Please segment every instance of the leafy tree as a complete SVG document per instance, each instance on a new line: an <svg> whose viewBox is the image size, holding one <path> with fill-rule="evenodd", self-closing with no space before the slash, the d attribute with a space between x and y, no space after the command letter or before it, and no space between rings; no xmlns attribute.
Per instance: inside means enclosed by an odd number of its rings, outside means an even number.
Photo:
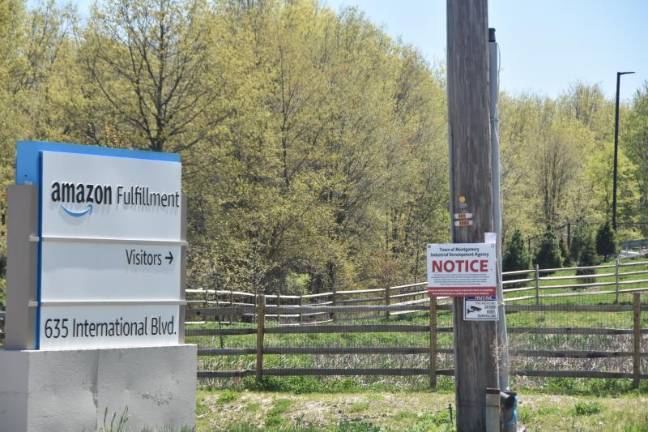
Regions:
<svg viewBox="0 0 648 432"><path fill-rule="evenodd" d="M560 236L559 242L559 246L563 265L568 265L570 261L569 251L568 250L564 237Z"/></svg>
<svg viewBox="0 0 648 432"><path fill-rule="evenodd" d="M212 108L219 105L219 83L207 81L205 72L210 66L208 55L208 38L210 31L207 20L211 13L202 0L105 0L95 8L86 31L82 57L84 67L93 85L110 108L110 113L119 120L121 126L131 130L141 137L141 145L155 151L180 151L194 146L228 116L229 112L214 113Z"/></svg>
<svg viewBox="0 0 648 432"><path fill-rule="evenodd" d="M569 258L572 263L577 264L580 260L580 256L587 240L588 232L587 227L582 221L577 223L574 229L574 233L571 242L569 252Z"/></svg>
<svg viewBox="0 0 648 432"><path fill-rule="evenodd" d="M639 226L644 236L648 234L648 214L645 210L648 206L648 100L648 81L645 81L640 89L637 90L632 103L632 108L629 114L627 131L624 135L625 140L629 146L628 155L638 167L634 176L638 184L638 188L640 195L638 206L639 212Z"/></svg>
<svg viewBox="0 0 648 432"><path fill-rule="evenodd" d="M599 227L596 236L596 251L598 254L603 256L605 261L607 261L608 257L615 255L618 251L618 244L615 231L613 230L609 221L608 221Z"/></svg>
<svg viewBox="0 0 648 432"><path fill-rule="evenodd" d="M621 146L618 153L618 180L617 203L617 220L621 223L620 228L633 225L639 222L643 212L640 206L641 193L638 179L639 167L632 158L628 157L627 149ZM613 153L607 148L600 148L592 154L588 166L587 178L591 184L593 203L592 212L598 214L603 220L610 220L611 216L613 185L611 180L613 175Z"/></svg>
<svg viewBox="0 0 648 432"><path fill-rule="evenodd" d="M579 258L578 265L579 267L586 266L594 266L598 264L598 258L596 252L596 248L592 234L587 233L584 237L583 247ZM578 269L575 275L590 275L595 274L595 269ZM595 282L595 278L582 278L578 280L581 283L591 283Z"/></svg>
<svg viewBox="0 0 648 432"><path fill-rule="evenodd" d="M522 270L528 269L530 260L524 242L521 231L516 229L507 245L503 258L502 267L503 272L509 271ZM518 279L520 276L513 275L511 276L505 276L505 279ZM514 288L521 285L513 284L515 285L508 285L509 288Z"/></svg>
<svg viewBox="0 0 648 432"><path fill-rule="evenodd" d="M511 239L508 243L503 259L502 265L502 269L505 273L507 271L524 270L529 268L529 257L526 249L521 231L516 229L513 234Z"/></svg>
<svg viewBox="0 0 648 432"><path fill-rule="evenodd" d="M86 143L104 146L182 152L184 190L188 194L189 284L248 291L325 290L371 286L424 278L425 243L448 240L448 173L446 96L443 67L428 64L419 52L389 37L355 8L335 12L315 0L214 1L204 0L98 0L88 21L79 20L71 8L57 6L58 0L3 0L0 9L0 186L13 182L14 140L28 138ZM532 236L583 214L589 220L607 220L610 206L610 127L614 105L597 86L577 83L557 98L534 95L502 95L499 99L504 233L515 227ZM648 159L648 82L628 106L622 106L623 130L620 158L619 219L625 223L618 236L640 236L639 230L624 228L633 223L648 234ZM580 263L587 240L584 225L576 230L569 254L573 263ZM544 267L559 266L555 235L538 251ZM509 262L528 263L521 236L513 235L508 246ZM0 215L6 209L5 188L0 187ZM0 257L4 254L4 226L0 226Z"/></svg>
<svg viewBox="0 0 648 432"><path fill-rule="evenodd" d="M551 226L548 225L544 233L538 250L536 254L534 262L541 268L556 268L562 266L562 262L560 249L558 241Z"/></svg>

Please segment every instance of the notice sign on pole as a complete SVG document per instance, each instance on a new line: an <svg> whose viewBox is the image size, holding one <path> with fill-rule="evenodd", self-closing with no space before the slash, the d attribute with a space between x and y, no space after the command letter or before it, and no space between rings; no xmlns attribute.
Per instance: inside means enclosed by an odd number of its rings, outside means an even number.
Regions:
<svg viewBox="0 0 648 432"><path fill-rule="evenodd" d="M41 143L37 158L37 174L23 159L19 175L30 177L39 188L39 220L37 278L37 304L35 344L37 349L67 349L178 345L180 330L180 306L184 303L181 285L182 259L182 232L181 165L178 156L173 154L141 152ZM33 153L25 151L24 159Z"/></svg>
<svg viewBox="0 0 648 432"><path fill-rule="evenodd" d="M455 297L478 296L494 296L496 292L496 245L491 243L456 243L454 244L429 244L427 248L427 259L428 293L433 296L448 296Z"/></svg>

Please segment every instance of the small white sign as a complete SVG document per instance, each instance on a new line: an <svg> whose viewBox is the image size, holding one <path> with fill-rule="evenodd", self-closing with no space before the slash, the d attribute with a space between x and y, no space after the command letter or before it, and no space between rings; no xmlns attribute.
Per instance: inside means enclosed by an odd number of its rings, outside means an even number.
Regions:
<svg viewBox="0 0 648 432"><path fill-rule="evenodd" d="M427 248L427 261L428 291L430 295L459 297L472 296L494 296L496 291L496 245L487 243L457 243L453 244L429 244Z"/></svg>
<svg viewBox="0 0 648 432"><path fill-rule="evenodd" d="M455 220L454 222L454 226L457 227L464 227L471 226L473 225L473 221L469 219L463 219L459 220Z"/></svg>
<svg viewBox="0 0 648 432"><path fill-rule="evenodd" d="M491 243L496 244L497 242L497 233L493 232L485 232L484 235L484 242L487 243Z"/></svg>
<svg viewBox="0 0 648 432"><path fill-rule="evenodd" d="M466 297L464 300L464 320L469 321L497 321L498 317L497 302L496 297Z"/></svg>

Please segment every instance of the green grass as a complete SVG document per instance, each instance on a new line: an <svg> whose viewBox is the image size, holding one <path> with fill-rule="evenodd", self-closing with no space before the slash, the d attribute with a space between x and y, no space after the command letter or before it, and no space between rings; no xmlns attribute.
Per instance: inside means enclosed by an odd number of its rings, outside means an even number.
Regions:
<svg viewBox="0 0 648 432"><path fill-rule="evenodd" d="M282 415L289 409L293 402L289 399L275 399L272 406L268 412L266 416L265 422L266 426L271 428L273 427L280 426L284 421Z"/></svg>
<svg viewBox="0 0 648 432"><path fill-rule="evenodd" d="M449 392L434 393L421 391L396 392L326 393L308 393L297 395L280 392L243 391L239 399L223 406L213 402L219 399L219 391L200 391L197 397L202 406L211 407L211 413L200 418L196 428L198 432L243 431L267 432L306 431L338 432L343 431L368 431L391 432L401 431L422 432L450 432L455 430L454 394ZM519 421L532 431L620 431L625 432L648 431L648 415L645 411L648 398L645 394L636 393L613 397L549 395L521 389L518 409ZM249 412L246 408L251 401L256 401L260 407L258 412ZM268 418L275 419L268 423Z"/></svg>
<svg viewBox="0 0 648 432"><path fill-rule="evenodd" d="M591 415L598 414L603 410L600 404L596 402L577 402L574 407L574 412L576 416L587 416Z"/></svg>
<svg viewBox="0 0 648 432"><path fill-rule="evenodd" d="M222 404L229 403L234 401L240 396L239 392L227 389L222 392L219 397L217 401L217 403Z"/></svg>
<svg viewBox="0 0 648 432"><path fill-rule="evenodd" d="M273 427L262 427L249 423L233 423L228 426L228 431L231 432L380 432L383 430L378 427L369 423L359 422L350 422L344 421L336 425L323 427L307 426L294 425L292 426L280 425Z"/></svg>

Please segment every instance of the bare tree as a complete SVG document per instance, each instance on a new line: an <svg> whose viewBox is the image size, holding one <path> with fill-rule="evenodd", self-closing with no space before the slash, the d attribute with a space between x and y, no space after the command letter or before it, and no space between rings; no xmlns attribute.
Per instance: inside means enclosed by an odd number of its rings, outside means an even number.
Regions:
<svg viewBox="0 0 648 432"><path fill-rule="evenodd" d="M548 225L554 226L558 223L566 201L571 183L576 178L580 168L576 151L576 144L564 127L555 127L548 131L543 142L538 143L539 154L537 155L538 177L543 206L543 222Z"/></svg>
<svg viewBox="0 0 648 432"><path fill-rule="evenodd" d="M217 87L208 81L209 58L209 10L202 0L109 0L104 7L95 9L86 33L84 63L93 83L119 119L142 135L148 148L155 151L179 151L192 147L228 116L228 112L214 108L214 100L218 98Z"/></svg>

